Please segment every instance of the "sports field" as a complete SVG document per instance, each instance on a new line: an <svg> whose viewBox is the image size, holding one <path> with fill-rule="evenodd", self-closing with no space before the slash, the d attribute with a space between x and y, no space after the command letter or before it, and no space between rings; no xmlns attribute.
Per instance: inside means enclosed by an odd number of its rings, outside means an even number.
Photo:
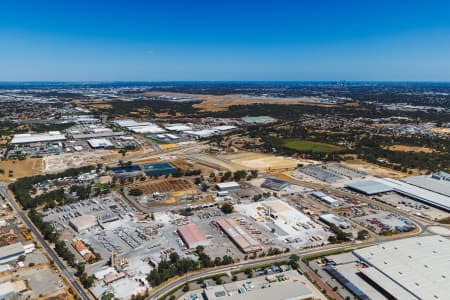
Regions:
<svg viewBox="0 0 450 300"><path fill-rule="evenodd" d="M288 139L283 141L283 146L287 148L299 151L306 152L316 152L325 153L338 152L344 150L345 148L338 146L330 144L323 143L303 140L293 139Z"/></svg>

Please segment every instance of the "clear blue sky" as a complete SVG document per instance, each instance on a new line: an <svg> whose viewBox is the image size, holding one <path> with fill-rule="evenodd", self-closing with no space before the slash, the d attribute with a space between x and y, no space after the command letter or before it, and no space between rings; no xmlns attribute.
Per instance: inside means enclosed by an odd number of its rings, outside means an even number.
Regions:
<svg viewBox="0 0 450 300"><path fill-rule="evenodd" d="M0 5L0 81L97 81L136 80L143 81L176 80L387 80L450 81L450 1L382 0L371 1L357 0L266 1L262 0L193 0L189 1L165 0L158 1L114 0L103 1L89 0L1 0Z"/></svg>

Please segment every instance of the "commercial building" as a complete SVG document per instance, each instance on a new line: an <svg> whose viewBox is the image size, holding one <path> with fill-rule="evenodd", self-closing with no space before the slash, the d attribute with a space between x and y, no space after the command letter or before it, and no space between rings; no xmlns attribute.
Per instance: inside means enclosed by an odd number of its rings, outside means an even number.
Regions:
<svg viewBox="0 0 450 300"><path fill-rule="evenodd" d="M180 236L189 249L195 248L198 246L205 246L209 244L207 238L203 232L199 227L198 225L192 223L185 225L179 226L177 230Z"/></svg>
<svg viewBox="0 0 450 300"><path fill-rule="evenodd" d="M74 239L71 244L78 253L82 256L85 261L90 261L95 259L96 257L89 249L84 242L80 239Z"/></svg>
<svg viewBox="0 0 450 300"><path fill-rule="evenodd" d="M353 254L369 267L361 269L362 277L373 286L392 299L448 299L450 292L449 279L450 281L450 240L437 235L416 237L388 242L365 248L354 250Z"/></svg>
<svg viewBox="0 0 450 300"><path fill-rule="evenodd" d="M233 219L229 218L223 218L225 219L220 219L216 222L220 227L228 236L238 247L242 252L247 253L257 252L262 250L260 243L258 242L246 231Z"/></svg>
<svg viewBox="0 0 450 300"><path fill-rule="evenodd" d="M216 184L216 186L217 190L222 191L227 191L240 189L240 187L239 183L235 182L223 182L225 183L220 183Z"/></svg>
<svg viewBox="0 0 450 300"><path fill-rule="evenodd" d="M74 218L69 221L69 225L76 231L81 232L90 228L98 224L97 219L94 215L84 215Z"/></svg>
<svg viewBox="0 0 450 300"><path fill-rule="evenodd" d="M10 143L13 144L28 144L40 142L51 142L62 141L66 140L66 136L58 131L51 131L47 133L37 134L31 134L27 133L23 134L17 134L13 136L13 138Z"/></svg>
<svg viewBox="0 0 450 300"><path fill-rule="evenodd" d="M87 141L89 144L91 148L95 149L102 148L106 149L107 148L113 148L114 146L111 141L105 138L96 138L94 139L90 139Z"/></svg>
<svg viewBox="0 0 450 300"><path fill-rule="evenodd" d="M161 163L147 164L143 166L144 171L147 176L157 176L173 174L177 173L178 170L172 165L170 163L164 162L165 163Z"/></svg>
<svg viewBox="0 0 450 300"><path fill-rule="evenodd" d="M283 180L271 177L268 178L267 177L263 183L262 183L261 187L269 189L276 191L280 191L288 189L291 185L292 184L288 182Z"/></svg>
<svg viewBox="0 0 450 300"><path fill-rule="evenodd" d="M320 220L325 223L329 225L333 224L334 225L338 226L344 229L350 228L350 224L338 216L337 216L333 214L324 214L319 217Z"/></svg>

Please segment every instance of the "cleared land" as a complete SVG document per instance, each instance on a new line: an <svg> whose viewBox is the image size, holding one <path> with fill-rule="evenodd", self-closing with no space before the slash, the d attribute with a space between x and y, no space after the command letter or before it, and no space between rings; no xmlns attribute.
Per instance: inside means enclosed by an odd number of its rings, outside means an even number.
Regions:
<svg viewBox="0 0 450 300"><path fill-rule="evenodd" d="M181 97L188 97L194 100L200 100L199 104L194 104L193 107L201 110L202 111L226 111L230 106L239 105L247 105L260 103L267 104L272 104L291 105L298 104L322 106L327 107L334 106L334 104L329 104L319 103L322 99L315 97L284 98L268 97L256 97L238 94L220 95L221 96L213 95L208 95L192 94L168 92L156 92L145 93L149 96L158 96Z"/></svg>
<svg viewBox="0 0 450 300"><path fill-rule="evenodd" d="M358 169L376 177L382 177L382 178L386 177L399 178L407 176L407 174L387 168L382 167L375 164L369 163L365 161L357 159L353 160L350 160L342 162L343 165L347 165L347 166Z"/></svg>
<svg viewBox="0 0 450 300"><path fill-rule="evenodd" d="M0 181L12 181L18 178L29 176L38 175L42 173L43 169L43 162L41 158L27 158L24 160L10 160L0 161L0 167L3 171L3 174L0 173ZM9 177L9 171L13 170L12 177Z"/></svg>
<svg viewBox="0 0 450 300"><path fill-rule="evenodd" d="M329 153L342 151L346 148L338 146L335 145L317 142L303 140L293 139L288 139L283 141L283 146L287 148L299 151L308 152L310 152Z"/></svg>
<svg viewBox="0 0 450 300"><path fill-rule="evenodd" d="M192 194L197 192L193 183L185 179L167 179L165 180L153 181L150 183L139 185L136 187L142 190L144 194L162 193L173 192L178 192L185 191Z"/></svg>
<svg viewBox="0 0 450 300"><path fill-rule="evenodd" d="M221 160L228 161L234 164L242 166L241 170L242 169L254 169L262 171L276 170L293 168L297 167L297 166L300 161L284 157L266 154L250 152L245 152L245 153L222 155L219 157Z"/></svg>
<svg viewBox="0 0 450 300"><path fill-rule="evenodd" d="M435 150L431 149L433 148L415 146L399 145L393 145L385 148L392 151L407 152L416 152L431 153Z"/></svg>

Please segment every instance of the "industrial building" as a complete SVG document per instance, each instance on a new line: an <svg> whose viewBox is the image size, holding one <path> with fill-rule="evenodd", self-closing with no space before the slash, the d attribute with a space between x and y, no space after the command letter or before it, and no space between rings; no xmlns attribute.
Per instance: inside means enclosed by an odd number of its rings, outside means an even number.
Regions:
<svg viewBox="0 0 450 300"><path fill-rule="evenodd" d="M260 243L258 242L246 231L233 219L229 218L219 219L216 223L220 226L220 227L228 236L238 247L242 252L246 253L250 253L257 252L262 250Z"/></svg>
<svg viewBox="0 0 450 300"><path fill-rule="evenodd" d="M65 135L58 131L51 131L47 133L35 134L31 134L27 133L23 134L15 134L12 139L10 143L13 144L28 144L42 142L53 142L62 141L66 140L66 139Z"/></svg>
<svg viewBox="0 0 450 300"><path fill-rule="evenodd" d="M323 202L331 206L337 207L339 205L339 201L336 199L332 197L327 195L324 193L319 191L316 191L311 193L311 194L314 198L318 199Z"/></svg>
<svg viewBox="0 0 450 300"><path fill-rule="evenodd" d="M174 124L166 125L165 128L166 129L169 131L173 131L177 132L188 131L192 130L192 127L190 126L178 123L176 124Z"/></svg>
<svg viewBox="0 0 450 300"><path fill-rule="evenodd" d="M87 141L89 144L91 148L96 149L101 148L105 149L110 148L114 148L114 147L113 143L109 140L105 138L93 138L95 139L90 139Z"/></svg>
<svg viewBox="0 0 450 300"><path fill-rule="evenodd" d="M34 250L34 244L30 244L24 245L22 243L18 242L19 243L16 243L0 247L0 264L1 264L18 259L21 256L30 253Z"/></svg>
<svg viewBox="0 0 450 300"><path fill-rule="evenodd" d="M348 188L365 194L370 195L388 192L395 192L402 195L446 211L450 213L450 197L446 196L441 193L438 193L431 190L431 186L427 189L399 180L387 178L380 179L351 183L346 186Z"/></svg>
<svg viewBox="0 0 450 300"><path fill-rule="evenodd" d="M184 133L189 136L191 137L198 138L205 138L213 135L216 134L216 131L208 129L204 129L200 130L193 130L185 131Z"/></svg>
<svg viewBox="0 0 450 300"><path fill-rule="evenodd" d="M431 175L419 176L412 176L401 180L409 184L428 190L445 196L450 197L450 174L443 172L439 172Z"/></svg>
<svg viewBox="0 0 450 300"><path fill-rule="evenodd" d="M97 219L94 215L84 215L74 218L69 221L69 225L76 231L81 232L90 228L98 224Z"/></svg>
<svg viewBox="0 0 450 300"><path fill-rule="evenodd" d="M243 280L220 285L206 287L203 291L203 295L206 300L259 300L263 299L278 300L290 300L323 299L313 292L308 285L303 283L307 280L294 271L290 271L283 273L262 277Z"/></svg>
<svg viewBox="0 0 450 300"><path fill-rule="evenodd" d="M264 182L261 185L262 188L265 188L270 189L275 191L279 191L286 190L291 186L291 183L288 182L283 180L272 177L268 177L270 178L266 178Z"/></svg>
<svg viewBox="0 0 450 300"><path fill-rule="evenodd" d="M332 224L340 227L344 229L350 228L350 224L338 216L337 216L333 214L324 214L319 217L319 221L320 220L328 225L330 225Z"/></svg>
<svg viewBox="0 0 450 300"><path fill-rule="evenodd" d="M450 294L450 288L449 284L450 276L450 262L449 258L450 248L450 240L437 235L416 237L388 242L365 248L354 250L353 254L369 267L361 269L361 277L390 299L447 299Z"/></svg>
<svg viewBox="0 0 450 300"><path fill-rule="evenodd" d="M147 164L143 166L144 171L147 176L157 176L173 174L177 173L178 170L172 165L169 163L165 162L163 163Z"/></svg>
<svg viewBox="0 0 450 300"><path fill-rule="evenodd" d="M179 234L183 241L187 246L190 249L196 248L198 246L206 246L210 243L209 242L206 236L203 232L199 227L198 225L192 223L185 225L179 226L177 230Z"/></svg>
<svg viewBox="0 0 450 300"><path fill-rule="evenodd" d="M367 195L371 195L383 193L392 191L391 187L378 180L367 180L365 181L353 182L346 185L347 188Z"/></svg>
<svg viewBox="0 0 450 300"><path fill-rule="evenodd" d="M240 187L239 183L235 182L226 182L222 183L217 183L216 185L216 189L220 191L228 191L240 189Z"/></svg>

